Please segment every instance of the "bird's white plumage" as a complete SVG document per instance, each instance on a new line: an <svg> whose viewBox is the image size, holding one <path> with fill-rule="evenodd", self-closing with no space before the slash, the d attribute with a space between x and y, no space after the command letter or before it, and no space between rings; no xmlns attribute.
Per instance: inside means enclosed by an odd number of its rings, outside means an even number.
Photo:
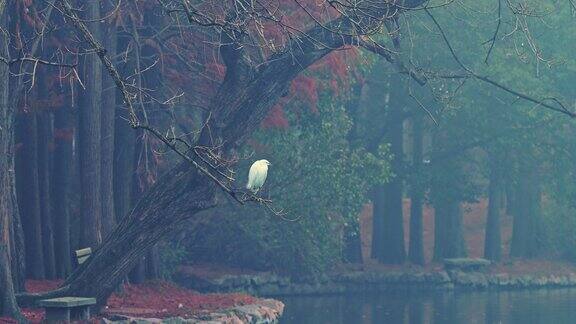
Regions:
<svg viewBox="0 0 576 324"><path fill-rule="evenodd" d="M246 186L247 189L253 191L251 192L257 193L259 189L263 186L267 177L268 167L270 164L270 162L264 159L254 162L250 168L248 178L248 182Z"/></svg>

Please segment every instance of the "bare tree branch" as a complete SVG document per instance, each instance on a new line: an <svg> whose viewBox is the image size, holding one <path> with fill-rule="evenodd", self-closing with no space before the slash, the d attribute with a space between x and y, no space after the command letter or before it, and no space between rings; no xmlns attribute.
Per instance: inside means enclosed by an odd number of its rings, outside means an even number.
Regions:
<svg viewBox="0 0 576 324"><path fill-rule="evenodd" d="M476 79L494 86L517 97L543 107L547 109L565 114L573 118L576 117L576 113L569 110L565 105L555 98L538 99L511 88L486 76L479 75L464 64L459 57L448 39L446 34L441 26L429 10L426 9L425 11L439 31L454 60L468 74ZM555 102L557 106L546 103L549 101Z"/></svg>
<svg viewBox="0 0 576 324"><path fill-rule="evenodd" d="M31 63L35 65L41 64L42 65L52 66L57 67L61 67L74 68L78 65L76 64L71 64L55 62L45 60L37 58L27 57L18 58L14 59L9 59L2 57L0 57L0 62L1 62L7 65L12 65L20 63Z"/></svg>

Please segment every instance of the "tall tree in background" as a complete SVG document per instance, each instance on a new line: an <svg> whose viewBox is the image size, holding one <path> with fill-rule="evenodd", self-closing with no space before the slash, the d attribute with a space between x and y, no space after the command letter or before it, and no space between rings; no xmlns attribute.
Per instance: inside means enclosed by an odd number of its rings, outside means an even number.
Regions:
<svg viewBox="0 0 576 324"><path fill-rule="evenodd" d="M372 257L384 263L391 264L398 264L404 262L406 255L404 240L403 219L403 211L404 153L403 144L405 131L403 126L406 115L404 108L405 102L403 98L405 97L404 76L394 74L388 76L383 83L374 85L380 88L386 87L387 93L384 101L377 101L380 105L375 108L385 112L383 119L374 131L377 135L371 139L368 148L375 153L382 144L389 144L389 149L392 156L391 166L394 176L388 183L375 186L372 193L373 211ZM381 89L373 89L382 93ZM385 106L381 107L383 102Z"/></svg>
<svg viewBox="0 0 576 324"><path fill-rule="evenodd" d="M487 221L485 234L484 253L484 257L489 260L500 261L502 256L501 237L501 227L500 225L503 208L504 188L504 175L501 168L502 166L502 161L497 158L493 152L490 158L490 170L488 190L488 200Z"/></svg>
<svg viewBox="0 0 576 324"><path fill-rule="evenodd" d="M431 200L434 208L434 251L433 260L440 261L445 258L450 258L463 257L467 256L466 246L463 235L462 220L463 215L462 210L461 203L474 196L469 193L471 185L463 165L463 160L459 157L442 161L439 159L431 159L433 178L430 191ZM445 128L444 130L437 130L435 135L434 146L435 150L449 150L446 148L449 144L450 135Z"/></svg>
<svg viewBox="0 0 576 324"><path fill-rule="evenodd" d="M81 99L79 105L83 107L79 111L79 148L80 162L82 231L81 242L83 247L97 247L102 241L102 201L101 184L103 180L101 172L102 157L101 150L101 132L102 84L102 67L97 56L94 54L85 56L84 66L85 70L85 90L80 93ZM89 21L88 26L96 39L102 39L100 16L100 1L90 1L85 4L85 19Z"/></svg>
<svg viewBox="0 0 576 324"><path fill-rule="evenodd" d="M102 207L101 211L103 235L106 235L112 231L116 224L116 218L114 204L114 157L115 119L117 90L114 81L106 71L105 67L101 67L103 76L102 81L102 96L100 108L101 112L101 183L101 199ZM117 56L117 29L115 21L108 21L100 26L104 31L103 35L109 35L103 38L103 45L107 50L108 55L113 58ZM102 12L107 13L114 9L114 5L110 2L105 2L102 6Z"/></svg>
<svg viewBox="0 0 576 324"><path fill-rule="evenodd" d="M521 161L519 169L519 176L516 183L515 196L516 201L514 205L513 218L513 228L510 252L511 257L523 257L528 258L536 256L539 250L542 237L541 228L541 182L539 169L540 167L534 160L530 163L526 161Z"/></svg>
<svg viewBox="0 0 576 324"><path fill-rule="evenodd" d="M14 293L12 269L12 258L17 257L13 255L13 247L15 243L12 239L13 235L13 219L18 212L18 207L15 203L14 196L14 116L14 107L11 105L9 97L9 67L0 61L0 153L0 198L0 316L7 316L20 319L21 317ZM6 13L7 3L5 0L0 0L0 30L6 30L8 17ZM9 57L7 45L6 35L2 34L0 37L0 57Z"/></svg>
<svg viewBox="0 0 576 324"><path fill-rule="evenodd" d="M424 193L423 174L422 169L423 165L424 153L423 145L424 139L424 117L421 113L417 113L412 120L412 164L414 169L417 170L414 175L411 176L410 191L411 204L410 211L410 224L408 257L411 263L422 265L425 263L423 235L423 215Z"/></svg>
<svg viewBox="0 0 576 324"><path fill-rule="evenodd" d="M39 194L38 161L38 139L37 132L38 128L36 111L26 103L19 103L27 106L18 113L17 119L16 140L20 146L17 153L16 158L17 188L18 202L21 213L24 232L26 240L26 255L27 273L30 278L41 279L45 278L44 257L44 250L42 244L42 225Z"/></svg>
<svg viewBox="0 0 576 324"><path fill-rule="evenodd" d="M55 279L56 272L52 210L50 191L50 174L52 162L51 151L53 144L52 116L47 107L42 107L38 113L37 132L38 138L37 142L38 154L38 161L39 197L42 233L42 243L44 260L45 276L46 279ZM42 90L45 95L40 102L48 102L47 90ZM46 89L49 87L45 82L42 88Z"/></svg>
<svg viewBox="0 0 576 324"><path fill-rule="evenodd" d="M390 152L392 155L391 167L395 176L386 184L375 202L374 213L374 218L383 218L380 222L380 228L374 232L373 236L382 236L378 240L381 245L377 251L377 257L379 261L388 264L400 264L404 262L406 257L404 237L403 216L403 183L404 151L403 147L404 141L404 117L403 84L401 75L397 75L390 80L391 84L390 101L388 107L386 120L387 134L385 138L386 142L390 143Z"/></svg>
<svg viewBox="0 0 576 324"><path fill-rule="evenodd" d="M54 145L52 175L51 183L52 187L51 191L54 228L54 243L55 249L56 271L57 277L64 278L71 272L72 268L71 258L70 225L70 210L72 201L71 199L73 156L74 118L72 108L72 99L67 91L60 90L56 93L65 97L61 105L56 107L54 115Z"/></svg>
<svg viewBox="0 0 576 324"><path fill-rule="evenodd" d="M128 112L124 106L119 105L115 107L114 134L113 171L113 180L114 206L115 222L120 223L124 217L128 216L133 207L133 191L135 175L136 132L125 125L129 117ZM134 50L130 50L131 47L126 39L118 39L116 44L118 53L124 53L127 58L121 67L127 70L135 70L135 63Z"/></svg>

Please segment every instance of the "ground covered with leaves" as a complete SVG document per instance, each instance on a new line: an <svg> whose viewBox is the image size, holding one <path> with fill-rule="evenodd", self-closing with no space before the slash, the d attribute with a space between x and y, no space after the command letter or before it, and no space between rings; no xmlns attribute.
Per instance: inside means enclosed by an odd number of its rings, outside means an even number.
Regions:
<svg viewBox="0 0 576 324"><path fill-rule="evenodd" d="M229 294L203 294L179 287L171 283L159 281L136 285L125 285L122 291L113 294L109 299L107 305L99 316L113 315L114 314L135 317L163 318L176 317L188 318L194 316L242 305L252 304L256 302L257 298L244 294L235 293ZM47 291L58 287L61 281L46 281L30 280L26 282L26 287L29 292L38 292ZM33 323L40 323L44 318L44 311L40 309L22 309L23 315ZM16 321L0 317L0 323L16 323Z"/></svg>

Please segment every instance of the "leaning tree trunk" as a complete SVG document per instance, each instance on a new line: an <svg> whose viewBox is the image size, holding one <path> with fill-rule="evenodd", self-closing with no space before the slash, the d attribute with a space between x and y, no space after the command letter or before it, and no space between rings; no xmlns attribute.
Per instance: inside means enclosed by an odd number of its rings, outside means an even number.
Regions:
<svg viewBox="0 0 576 324"><path fill-rule="evenodd" d="M131 200L131 206L135 206L142 197L145 191L150 186L147 181L147 174L144 172L151 172L148 167L143 165L148 162L147 161L149 157L147 156L150 152L146 150L144 143L147 139L145 137L146 134L142 131L138 131L137 142L135 146L135 154L132 160L134 164L132 167L133 172ZM146 281L146 266L149 252L145 254L130 272L128 276L129 282L133 284L140 284ZM146 159L141 157L147 155Z"/></svg>
<svg viewBox="0 0 576 324"><path fill-rule="evenodd" d="M133 266L146 252L152 246L169 233L186 218L193 217L199 212L215 205L215 183L188 162L183 162L163 176L141 199L129 216L123 218L116 228L94 252L92 256L68 278L62 287L57 290L41 294L25 294L18 296L21 303L31 303L39 298L68 295L96 297L100 305L104 304L106 299ZM210 109L211 117L203 129L198 145L215 147L223 156L227 156L242 146L282 96L288 92L290 83L299 73L337 48L345 46L345 38L335 37L326 30L325 26L316 26L308 31L308 37L298 44L298 51L274 54L269 63L259 69L255 69L243 47L237 44L224 33L220 53L226 68L226 73L222 84L213 98ZM87 40L91 41L91 36L87 34L82 22L75 17L75 12L66 1L59 0L64 10ZM312 39L322 39L327 47L319 47ZM337 19L329 27L343 22ZM103 56L104 52L100 49L99 55Z"/></svg>
<svg viewBox="0 0 576 324"><path fill-rule="evenodd" d="M118 225L102 244L94 251L90 258L69 277L60 289L44 294L25 294L19 296L19 302L23 305L29 305L39 298L71 295L76 296L89 296L97 298L99 305L103 305L109 296L132 268L152 246L169 233L184 220L194 216L200 211L210 208L215 205L214 194L214 185L187 163L183 162L163 176L151 190L147 191L131 213L120 220Z"/></svg>
<svg viewBox="0 0 576 324"><path fill-rule="evenodd" d="M13 194L14 188L14 183L13 179L14 175L13 152L14 148L13 141L13 132L14 122L13 109L8 98L9 92L9 67L0 63L0 153L0 196L0 317L6 316L21 319L21 315L14 295L13 278L11 270L12 263L11 258L12 243L11 238L11 221L14 214L17 213L17 205L14 204ZM6 1L0 0L0 27L3 31L7 28L5 11ZM5 34L0 37L0 56L4 57L8 57L7 52Z"/></svg>

